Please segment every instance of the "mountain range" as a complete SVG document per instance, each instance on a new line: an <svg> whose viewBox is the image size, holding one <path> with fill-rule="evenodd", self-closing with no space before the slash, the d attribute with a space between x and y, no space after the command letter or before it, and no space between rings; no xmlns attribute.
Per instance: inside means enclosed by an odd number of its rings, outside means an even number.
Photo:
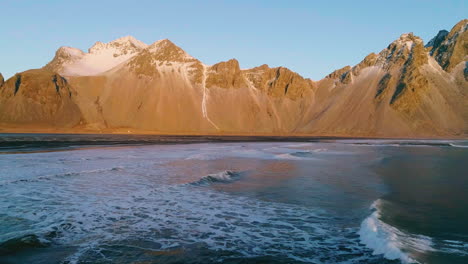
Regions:
<svg viewBox="0 0 468 264"><path fill-rule="evenodd" d="M208 66L187 53L168 39L161 40L149 45L128 36L107 43L97 42L86 52L70 47L60 47L51 61L43 67L19 73L5 81L0 73L0 132L120 133L278 135L342 136L355 137L466 137L468 133L468 19L463 19L449 31L442 30L425 45L422 39L410 33L402 35L379 53L368 54L359 64L338 69L319 81L308 79L284 67L273 68L263 65L249 69L241 69L237 60L233 59Z"/></svg>

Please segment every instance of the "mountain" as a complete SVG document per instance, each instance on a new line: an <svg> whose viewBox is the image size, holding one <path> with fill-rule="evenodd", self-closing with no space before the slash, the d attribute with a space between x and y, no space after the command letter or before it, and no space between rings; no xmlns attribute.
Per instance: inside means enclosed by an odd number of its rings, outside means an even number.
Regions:
<svg viewBox="0 0 468 264"><path fill-rule="evenodd" d="M59 48L52 61L42 68L17 74L4 83L0 77L0 128L7 131L106 132L188 134L252 134L393 137L466 137L468 133L468 20L464 19L454 26L450 32L441 30L425 47L422 39L410 33L403 35L377 54L371 53L355 66L347 66L335 71L318 81L307 79L284 67L270 68L267 64L250 69L241 69L237 60L233 59L207 66L167 39L148 45L128 36L106 43L97 42L86 52L68 46Z"/></svg>
<svg viewBox="0 0 468 264"><path fill-rule="evenodd" d="M430 53L442 67L445 70L450 71L463 61L466 61L466 57L468 53L468 19L464 19L455 25L451 31L447 33L442 31L432 40L427 44L431 49Z"/></svg>
<svg viewBox="0 0 468 264"><path fill-rule="evenodd" d="M13 127L23 127L27 128L44 127L51 127L72 128L80 121L81 117L80 109L72 99L73 93L66 79L54 72L42 70L31 70L17 74L3 83L3 78L0 78L0 123L6 123Z"/></svg>
<svg viewBox="0 0 468 264"><path fill-rule="evenodd" d="M70 47L62 47L58 49L53 60L44 67L44 69L61 73L62 75L71 76L93 75L97 75L109 70L131 58L148 46L147 45L130 36L127 36L108 43L97 42L85 53L78 49Z"/></svg>

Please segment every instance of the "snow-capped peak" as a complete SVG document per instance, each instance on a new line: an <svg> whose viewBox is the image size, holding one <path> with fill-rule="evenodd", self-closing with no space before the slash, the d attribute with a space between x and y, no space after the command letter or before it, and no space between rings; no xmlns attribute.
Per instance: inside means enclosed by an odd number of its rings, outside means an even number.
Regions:
<svg viewBox="0 0 468 264"><path fill-rule="evenodd" d="M131 51L135 51L143 49L147 47L148 47L148 45L138 40L131 36L124 36L126 37L119 38L108 43L104 43L99 41L94 44L89 50L89 53L97 53L103 50L112 49L112 48L122 50L123 52L131 50Z"/></svg>
<svg viewBox="0 0 468 264"><path fill-rule="evenodd" d="M110 42L111 43L119 43L123 44L128 43L132 44L137 47L141 49L148 47L149 46L145 43L139 40L138 40L132 36L124 36L126 37L122 37Z"/></svg>
<svg viewBox="0 0 468 264"><path fill-rule="evenodd" d="M149 46L131 36L126 36L107 43L97 42L86 53L78 49L69 47L61 47L57 52L56 56L51 63L48 64L48 67L66 76L82 76L97 75L107 71L135 56L137 54L142 50Z"/></svg>
<svg viewBox="0 0 468 264"><path fill-rule="evenodd" d="M74 58L82 57L85 53L81 50L76 48L65 46L62 47L61 46L57 52L57 53L65 57L69 57Z"/></svg>
<svg viewBox="0 0 468 264"><path fill-rule="evenodd" d="M182 49L169 40L165 39L157 41L150 45L144 43L131 36L126 36L107 43L97 42L90 48L87 53L75 48L67 47L60 48L55 57L46 67L59 73L65 76L89 76L102 74L138 55L152 61L157 61L178 62L183 63L197 61Z"/></svg>
<svg viewBox="0 0 468 264"><path fill-rule="evenodd" d="M409 50L410 50L414 43L421 43L423 42L422 39L416 36L411 32L410 33L406 33L401 35L398 39L393 42L392 44L396 44L398 46L404 46Z"/></svg>
<svg viewBox="0 0 468 264"><path fill-rule="evenodd" d="M147 50L153 54L156 55L155 59L162 61L192 61L196 59L190 55L171 41L168 39L159 40L148 46Z"/></svg>
<svg viewBox="0 0 468 264"><path fill-rule="evenodd" d="M416 36L412 33L404 33L397 39L390 44L387 48L383 50L373 58L369 58L372 62L371 64L387 69L395 65L399 67L404 63L412 56L413 52L419 52L420 48L424 49L423 41L420 37Z"/></svg>
<svg viewBox="0 0 468 264"><path fill-rule="evenodd" d="M168 39L164 39L156 41L147 47L151 51L156 51L160 49L171 47L177 47L173 42Z"/></svg>

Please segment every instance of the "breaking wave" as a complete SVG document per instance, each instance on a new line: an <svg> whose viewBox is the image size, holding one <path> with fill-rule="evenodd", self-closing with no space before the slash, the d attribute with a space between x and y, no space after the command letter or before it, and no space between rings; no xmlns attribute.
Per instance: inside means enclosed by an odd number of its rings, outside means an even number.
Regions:
<svg viewBox="0 0 468 264"><path fill-rule="evenodd" d="M31 235L26 235L21 237L13 238L1 243L0 244L0 256L2 255L9 254L13 254L19 251L27 249L36 248L43 248L48 246L50 242L33 234L29 234Z"/></svg>
<svg viewBox="0 0 468 264"><path fill-rule="evenodd" d="M452 143L448 144L453 147L460 148L468 148L468 145L464 145Z"/></svg>
<svg viewBox="0 0 468 264"><path fill-rule="evenodd" d="M409 234L380 220L381 212L381 207L382 201L379 199L374 202L371 207L374 212L362 222L359 232L361 242L369 248L373 250L373 255L382 255L386 258L392 260L399 260L403 263L420 263L412 258L408 251L425 252L434 251L432 239L429 237L421 235Z"/></svg>
<svg viewBox="0 0 468 264"><path fill-rule="evenodd" d="M466 145L466 141L452 141L430 140L401 140L397 141L387 140L370 140L368 141L348 141L344 144L349 144L359 146L387 147L459 147L464 148L468 147L468 145Z"/></svg>
<svg viewBox="0 0 468 264"><path fill-rule="evenodd" d="M282 154L276 155L276 158L281 159L297 160L312 159L317 159L314 157L314 153L316 153L319 151L310 152L312 151L298 151L300 152L295 152Z"/></svg>
<svg viewBox="0 0 468 264"><path fill-rule="evenodd" d="M241 173L239 172L229 170L225 170L217 173L207 175L196 181L191 183L193 185L206 185L214 183L229 183L240 179Z"/></svg>

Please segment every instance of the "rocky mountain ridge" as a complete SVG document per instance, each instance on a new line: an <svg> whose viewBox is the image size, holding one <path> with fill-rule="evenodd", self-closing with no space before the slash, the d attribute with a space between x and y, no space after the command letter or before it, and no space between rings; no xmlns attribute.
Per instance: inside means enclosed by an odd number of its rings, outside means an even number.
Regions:
<svg viewBox="0 0 468 264"><path fill-rule="evenodd" d="M127 132L199 134L261 134L393 137L465 137L468 133L468 19L456 24L451 31L440 31L425 47L422 39L410 33L403 35L377 54L371 53L355 66L347 66L335 71L319 81L310 80L284 67L271 68L265 65L249 69L241 69L237 60L233 59L212 65L204 64L167 39L148 45L129 36L107 43L98 42L86 52L71 47L61 47L51 62L41 69L23 72L14 76L4 83L0 74L0 130L3 126L8 131L18 129L28 130L33 128L63 132Z"/></svg>

